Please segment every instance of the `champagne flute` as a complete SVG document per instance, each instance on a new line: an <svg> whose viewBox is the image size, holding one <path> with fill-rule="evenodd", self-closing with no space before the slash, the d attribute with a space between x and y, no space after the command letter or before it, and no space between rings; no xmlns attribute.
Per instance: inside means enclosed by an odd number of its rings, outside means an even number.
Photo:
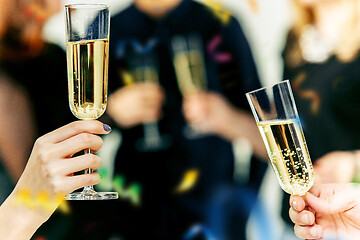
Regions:
<svg viewBox="0 0 360 240"><path fill-rule="evenodd" d="M141 83L142 82L149 82L159 84L158 66L156 57L155 53L150 51L146 53L134 53L129 56L129 68L135 82ZM141 152L153 152L162 150L166 149L170 146L172 141L170 136L165 134L160 134L157 121L152 121L143 123L144 137L137 140L135 144L137 149Z"/></svg>
<svg viewBox="0 0 360 240"><path fill-rule="evenodd" d="M99 118L105 111L107 103L108 81L109 32L110 19L109 6L101 4L71 4L65 6L67 44L66 46L68 77L69 102L70 108L74 116L82 120L90 120ZM119 195L115 192L96 192L92 186L87 186L80 192L71 193L66 196L66 200L94 200L117 199ZM92 173L92 169L87 169L84 174ZM86 149L84 154L91 153L91 149Z"/></svg>
<svg viewBox="0 0 360 240"><path fill-rule="evenodd" d="M258 127L266 148L273 169L276 175L282 189L289 194L300 195L304 195L312 186L314 182L314 175L313 168L303 132L291 89L290 82L286 80L267 88L263 88L247 93L246 96L250 105Z"/></svg>
<svg viewBox="0 0 360 240"><path fill-rule="evenodd" d="M203 48L200 35L194 33L185 36L181 35L174 36L171 43L173 52L173 63L175 70L176 75L179 88L183 96L201 91L205 91L207 88L207 83L205 67L203 53ZM190 139L202 137L206 135L200 128L200 126L191 125L187 125L184 130L185 136Z"/></svg>

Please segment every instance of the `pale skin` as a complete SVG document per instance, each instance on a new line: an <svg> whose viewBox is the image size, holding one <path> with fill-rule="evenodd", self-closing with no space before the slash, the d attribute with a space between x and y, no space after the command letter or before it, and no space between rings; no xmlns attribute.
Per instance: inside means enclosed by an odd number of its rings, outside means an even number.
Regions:
<svg viewBox="0 0 360 240"><path fill-rule="evenodd" d="M328 237L345 240L353 240L360 239L360 189L352 184L320 184L314 186L305 196L291 196L290 201L291 209L290 207L289 213L291 220L295 223L294 230L296 235L303 239L325 239Z"/></svg>
<svg viewBox="0 0 360 240"><path fill-rule="evenodd" d="M0 207L0 239L17 240L22 240L29 239L42 224L49 219L60 203L52 204L50 208L30 207L16 203L20 193L26 190L30 192L33 197L40 193L46 193L49 199L62 198L68 193L85 186L94 185L100 182L100 177L98 173L94 172L90 174L78 175L74 176L74 172L90 168L96 170L101 166L102 162L100 158L94 154L87 154L79 156L71 157L76 153L86 149L91 149L95 154L102 147L103 143L102 138L97 134L106 134L110 132L110 128L98 121L77 121L60 128L37 139L34 145L32 152L25 169L13 191L6 200Z"/></svg>

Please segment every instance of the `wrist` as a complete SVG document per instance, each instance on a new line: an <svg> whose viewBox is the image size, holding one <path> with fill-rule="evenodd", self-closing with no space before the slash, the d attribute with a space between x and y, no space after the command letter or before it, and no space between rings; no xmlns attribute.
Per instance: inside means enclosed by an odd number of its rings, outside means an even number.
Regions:
<svg viewBox="0 0 360 240"><path fill-rule="evenodd" d="M24 205L17 203L16 194L15 196L13 192L6 200L1 206L0 215L0 238L5 237L5 235L7 240L14 239L18 240L23 239L30 239L31 237L36 231L48 218L42 213L41 213L35 209L31 209Z"/></svg>

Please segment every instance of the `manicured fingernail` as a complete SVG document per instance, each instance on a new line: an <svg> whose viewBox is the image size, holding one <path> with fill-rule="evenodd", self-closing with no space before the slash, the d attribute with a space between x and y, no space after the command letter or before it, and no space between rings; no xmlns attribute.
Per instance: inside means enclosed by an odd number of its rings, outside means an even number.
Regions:
<svg viewBox="0 0 360 240"><path fill-rule="evenodd" d="M318 226L315 226L310 229L310 234L314 237L318 237L316 238L322 237L320 236L321 232L321 231Z"/></svg>
<svg viewBox="0 0 360 240"><path fill-rule="evenodd" d="M103 124L103 127L106 132L110 132L112 130L110 126L106 124Z"/></svg>

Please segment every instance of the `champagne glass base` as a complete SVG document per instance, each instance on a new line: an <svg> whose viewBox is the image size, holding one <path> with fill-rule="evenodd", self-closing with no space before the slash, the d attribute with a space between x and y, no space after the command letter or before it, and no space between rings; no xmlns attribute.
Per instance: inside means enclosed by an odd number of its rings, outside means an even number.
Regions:
<svg viewBox="0 0 360 240"><path fill-rule="evenodd" d="M92 190L90 191L76 192L68 194L65 197L66 200L107 200L118 199L118 193L116 192L97 192Z"/></svg>

